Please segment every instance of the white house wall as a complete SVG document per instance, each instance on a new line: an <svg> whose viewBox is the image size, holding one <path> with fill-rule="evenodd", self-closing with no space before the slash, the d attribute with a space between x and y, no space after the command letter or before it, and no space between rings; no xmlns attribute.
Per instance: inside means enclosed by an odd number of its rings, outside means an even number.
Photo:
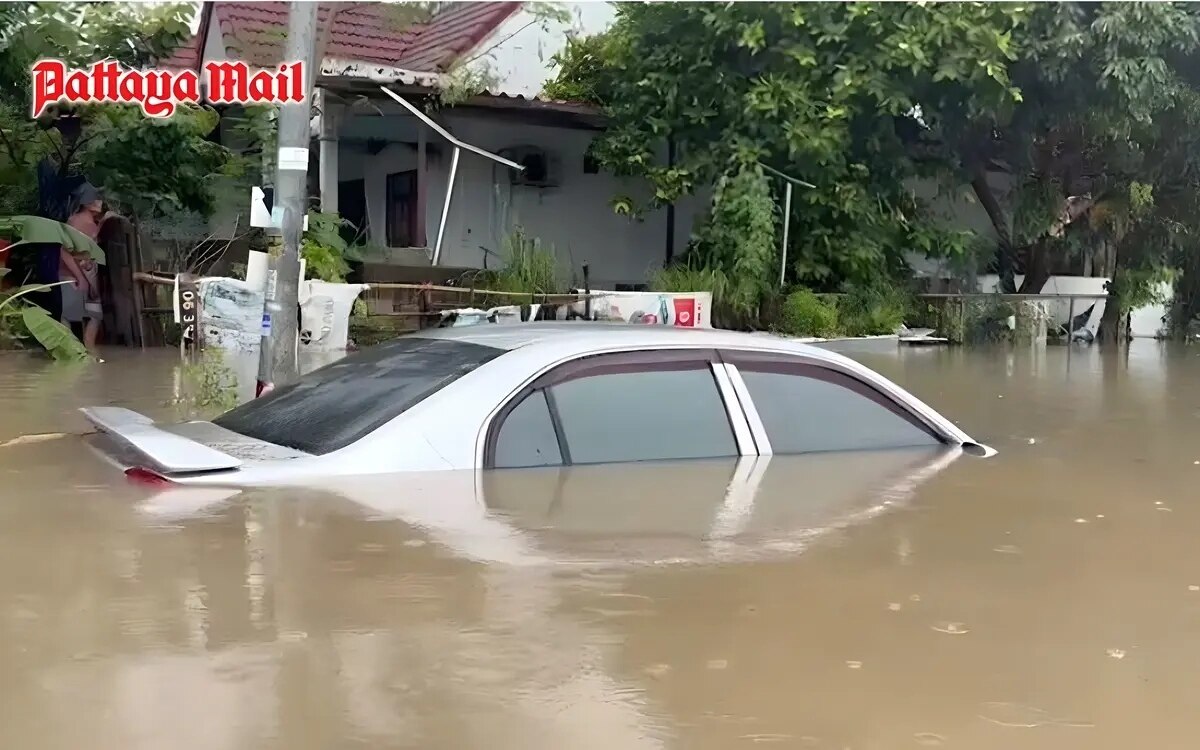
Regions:
<svg viewBox="0 0 1200 750"><path fill-rule="evenodd" d="M540 20L526 7L516 13L492 34L480 43L472 54L479 56L473 65L487 67L496 79L496 84L492 89L493 93L529 96L537 95L553 74L551 58L565 47L569 34L591 35L605 31L615 19L615 8L608 2L558 3L571 18L568 23Z"/></svg>
<svg viewBox="0 0 1200 750"><path fill-rule="evenodd" d="M661 266L665 256L666 214L665 208L635 219L615 214L610 204L615 195L626 194L644 200L650 193L643 181L622 179L606 173L584 174L584 154L595 132L515 124L478 116L450 115L444 118L444 125L461 140L493 152L517 145L537 145L558 159L561 183L552 189L511 186L507 168L470 152L462 153L440 263L445 266L479 268L485 263L481 245L496 253L487 262L492 269L502 263L504 240L516 225L554 249L564 280L582 281L581 264L589 263L592 284L598 287L624 283L644 283L650 269ZM388 132L395 141L413 138L414 118L360 116L346 123L339 152L341 181L363 178L373 242L384 245L387 174L416 168L416 153L411 147L393 143L374 156L365 154L361 141ZM433 246L445 196L451 148L431 131L427 141L441 152L429 158L429 181L426 209L426 239ZM676 206L675 253L685 250L695 219L707 212L709 194L682 199Z"/></svg>
<svg viewBox="0 0 1200 750"><path fill-rule="evenodd" d="M980 204L969 186L945 188L932 178L912 179L907 184L917 199L926 205L932 214L947 227L961 231L969 231L983 238L994 247L998 242L998 237L987 213ZM943 259L926 257L923 252L911 251L906 254L906 259L917 274L922 276L943 277L956 275L950 263ZM988 181L1000 202L1004 205L1015 181L1010 175L991 171L988 175Z"/></svg>

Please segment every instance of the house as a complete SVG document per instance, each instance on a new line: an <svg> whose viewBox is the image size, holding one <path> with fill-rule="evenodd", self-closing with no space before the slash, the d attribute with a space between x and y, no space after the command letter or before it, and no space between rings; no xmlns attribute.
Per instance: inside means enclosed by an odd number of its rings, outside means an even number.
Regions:
<svg viewBox="0 0 1200 750"><path fill-rule="evenodd" d="M513 2L439 3L430 19L415 25L398 25L396 5L387 3L321 4L318 22L319 35L336 7L317 83L309 178L323 211L336 211L365 231L373 244L387 249L373 260L377 280L448 278L467 269L496 268L504 263L504 242L517 226L553 248L563 281L578 283L585 263L594 288L635 288L670 255L685 249L693 222L707 207L707 196L697 196L636 218L615 214L611 202L615 196L649 197L647 183L603 173L586 155L590 142L605 123L600 113L585 103L549 100L539 95L542 83L553 74L549 58L563 46L570 26L540 18L532 4ZM209 60L240 59L262 67L280 62L288 17L288 3L204 2L197 34L165 64L198 70ZM382 85L423 111L436 93L463 70L476 70L489 69L497 81L486 93L431 111L432 126L380 89ZM612 8L602 3L570 3L576 32L595 33L611 22ZM229 195L219 221L228 226L236 213L246 214L250 196ZM469 149L458 150L438 129L460 141L524 167L523 172Z"/></svg>

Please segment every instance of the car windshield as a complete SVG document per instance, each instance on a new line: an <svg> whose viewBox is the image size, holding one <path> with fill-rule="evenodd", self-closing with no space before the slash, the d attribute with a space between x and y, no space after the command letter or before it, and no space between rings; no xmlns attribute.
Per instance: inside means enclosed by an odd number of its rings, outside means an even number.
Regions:
<svg viewBox="0 0 1200 750"><path fill-rule="evenodd" d="M315 454L328 453L355 442L455 380L504 353L502 349L456 341L408 336L381 344L309 373L297 381L238 407L213 421L221 427L249 437Z"/></svg>

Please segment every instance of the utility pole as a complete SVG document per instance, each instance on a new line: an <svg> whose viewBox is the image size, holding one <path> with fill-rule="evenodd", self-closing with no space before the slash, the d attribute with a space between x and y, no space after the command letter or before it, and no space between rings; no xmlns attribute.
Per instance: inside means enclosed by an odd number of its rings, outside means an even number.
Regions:
<svg viewBox="0 0 1200 750"><path fill-rule="evenodd" d="M300 102L288 102L281 105L277 122L278 136L277 168L273 206L278 208L282 226L270 229L269 240L270 263L263 320L263 334L256 396L270 390L278 382L287 382L296 376L296 346L298 331L299 253L304 220L307 211L306 188L312 93L316 76L312 66L321 64L314 60L317 25L318 2L290 2L288 31L283 62L304 61L304 99Z"/></svg>

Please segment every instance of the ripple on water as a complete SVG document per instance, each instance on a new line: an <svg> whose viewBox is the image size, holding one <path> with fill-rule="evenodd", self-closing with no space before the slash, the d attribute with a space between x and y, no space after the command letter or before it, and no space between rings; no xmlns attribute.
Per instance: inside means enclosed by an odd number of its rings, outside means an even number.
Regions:
<svg viewBox="0 0 1200 750"><path fill-rule="evenodd" d="M984 720L1000 726L1018 728L1033 728L1045 726L1056 726L1078 728L1091 728L1095 726L1091 721L1057 718L1046 710L1032 706L1011 702L987 702L980 705L978 716Z"/></svg>

